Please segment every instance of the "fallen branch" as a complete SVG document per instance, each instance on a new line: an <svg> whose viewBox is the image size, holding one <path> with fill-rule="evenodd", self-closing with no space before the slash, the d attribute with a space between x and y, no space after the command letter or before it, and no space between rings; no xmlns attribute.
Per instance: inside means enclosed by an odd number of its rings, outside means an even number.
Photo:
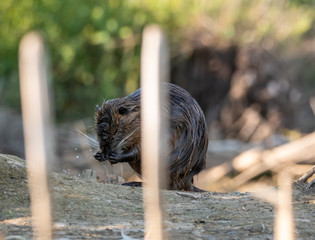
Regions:
<svg viewBox="0 0 315 240"><path fill-rule="evenodd" d="M266 150L259 152L261 153L252 154L252 151L248 151L241 154L233 160L233 166L243 161L250 154L252 158L252 161L257 164L251 166L233 179L234 184L233 188L239 187L254 177L268 170L277 171L281 170L287 165L293 163L297 163L301 162L315 158L315 132L294 141L275 148L271 150Z"/></svg>
<svg viewBox="0 0 315 240"><path fill-rule="evenodd" d="M304 174L298 181L301 182L305 182L311 177L315 174L315 164L311 169ZM306 188L308 189L310 189L314 186L312 185L315 185L315 179L314 179L309 183L308 184Z"/></svg>
<svg viewBox="0 0 315 240"><path fill-rule="evenodd" d="M227 174L232 171L242 172L237 175L229 185L224 187L229 190L233 190L243 185L251 179L264 172L270 170L278 172L286 166L295 163L299 163L310 160L314 161L315 157L315 132L294 141L269 150L253 149L244 152L239 155L229 164L225 163L219 166L215 167L221 174L214 176L211 168L203 173L208 182L218 182Z"/></svg>
<svg viewBox="0 0 315 240"><path fill-rule="evenodd" d="M315 164L311 169L304 174L298 181L301 182L305 182L311 177L315 174Z"/></svg>

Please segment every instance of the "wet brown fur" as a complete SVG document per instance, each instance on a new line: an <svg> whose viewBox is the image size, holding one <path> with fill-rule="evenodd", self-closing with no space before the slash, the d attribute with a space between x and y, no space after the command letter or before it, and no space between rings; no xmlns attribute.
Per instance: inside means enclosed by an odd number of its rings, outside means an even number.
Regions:
<svg viewBox="0 0 315 240"><path fill-rule="evenodd" d="M205 161L208 142L207 131L207 127L203 112L195 100L183 89L173 84L167 84L168 89L170 112L170 136L169 143L170 147L169 164L169 189L180 190L193 190L193 176L202 171L205 167ZM140 124L140 97L141 89L123 98L114 99L104 102L101 108L97 111L96 118L96 124L98 139L101 151L95 154L95 158L100 161L108 160L114 164L118 162L128 162L137 173L141 175L141 156L140 151L141 147L140 140L141 133Z"/></svg>

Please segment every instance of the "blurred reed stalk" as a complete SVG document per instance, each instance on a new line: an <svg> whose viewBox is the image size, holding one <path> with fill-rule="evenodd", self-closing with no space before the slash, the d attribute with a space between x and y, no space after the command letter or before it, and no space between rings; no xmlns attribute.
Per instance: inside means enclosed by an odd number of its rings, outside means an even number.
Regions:
<svg viewBox="0 0 315 240"><path fill-rule="evenodd" d="M24 36L20 44L19 53L19 67L22 110L26 158L28 183L30 194L31 202L32 222L34 235L34 239L43 239L48 240L52 238L52 228L50 196L48 185L47 164L53 162L54 152L54 140L52 132L49 98L49 94L47 85L46 56L45 56L43 39L38 33L32 32Z"/></svg>
<svg viewBox="0 0 315 240"><path fill-rule="evenodd" d="M255 197L263 200L273 205L275 209L274 222L274 239L279 240L285 239L286 240L295 240L295 230L294 219L292 199L292 170L294 165L293 164L290 166L288 166L277 173L277 182L279 187L276 191L274 187L272 187L262 184L257 184L252 187L256 190L251 194Z"/></svg>
<svg viewBox="0 0 315 240"><path fill-rule="evenodd" d="M141 102L141 129L141 144L142 152L141 152L143 180L143 195L145 222L145 239L167 239L163 230L162 194L160 190L166 187L168 177L166 171L166 160L168 155L167 146L167 129L165 106L166 102L165 94L162 95L163 82L168 78L168 53L166 39L158 26L149 26L144 29L141 56L141 85L142 89Z"/></svg>
<svg viewBox="0 0 315 240"><path fill-rule="evenodd" d="M290 240L295 240L294 233L294 222L292 202L292 179L290 171L287 168L278 173L278 183L280 186L277 196L277 202L275 206L276 211L275 212L275 223L274 236L275 240L283 240L281 239Z"/></svg>

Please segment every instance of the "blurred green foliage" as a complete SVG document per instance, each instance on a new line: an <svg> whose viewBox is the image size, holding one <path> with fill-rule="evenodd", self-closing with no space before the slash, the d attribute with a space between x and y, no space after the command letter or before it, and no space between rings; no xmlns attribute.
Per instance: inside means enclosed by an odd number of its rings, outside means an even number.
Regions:
<svg viewBox="0 0 315 240"><path fill-rule="evenodd" d="M18 68L18 45L23 35L29 31L34 30L40 31L45 38L50 56L56 113L59 121L71 120L88 116L93 116L95 105L101 103L105 99L123 96L132 92L139 87L141 34L145 25L152 23L158 23L164 28L170 39L172 52L179 51L181 44L187 36L188 29L201 28L208 31L218 39L225 42L236 42L240 44L257 43L268 40L281 44L289 39L300 39L311 27L313 20L314 12L313 8L303 6L305 1L285 1L217 0L207 1L185 0L173 0L167 1L149 0L145 1L137 0L70 0L66 1L46 0L1 0L0 6L0 100L2 104L19 109L20 103L19 97Z"/></svg>

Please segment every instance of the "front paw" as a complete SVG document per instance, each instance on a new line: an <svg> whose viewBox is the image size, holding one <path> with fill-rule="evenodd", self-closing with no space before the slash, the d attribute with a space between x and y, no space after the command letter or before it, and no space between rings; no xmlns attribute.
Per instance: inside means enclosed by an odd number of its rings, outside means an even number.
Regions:
<svg viewBox="0 0 315 240"><path fill-rule="evenodd" d="M94 158L100 162L102 162L106 160L101 152L98 152L94 154Z"/></svg>
<svg viewBox="0 0 315 240"><path fill-rule="evenodd" d="M121 158L120 154L113 152L109 154L109 161L111 164L115 164L119 162L120 162L120 158Z"/></svg>

